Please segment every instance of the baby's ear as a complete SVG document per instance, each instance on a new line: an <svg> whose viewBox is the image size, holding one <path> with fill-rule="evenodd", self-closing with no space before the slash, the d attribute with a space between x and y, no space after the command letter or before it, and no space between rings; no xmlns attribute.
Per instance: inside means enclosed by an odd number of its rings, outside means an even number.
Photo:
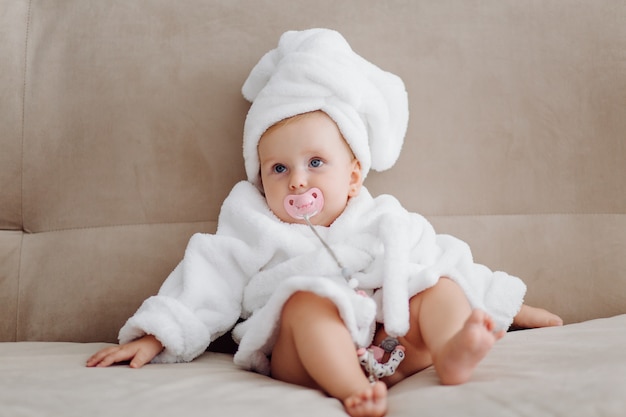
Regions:
<svg viewBox="0 0 626 417"><path fill-rule="evenodd" d="M352 167L350 185L349 197L354 197L358 195L362 186L363 181L361 165L358 159L355 158L352 163Z"/></svg>
<svg viewBox="0 0 626 417"><path fill-rule="evenodd" d="M258 178L258 182L256 185L257 189L261 192L262 195L265 196L265 192L261 173L259 169Z"/></svg>

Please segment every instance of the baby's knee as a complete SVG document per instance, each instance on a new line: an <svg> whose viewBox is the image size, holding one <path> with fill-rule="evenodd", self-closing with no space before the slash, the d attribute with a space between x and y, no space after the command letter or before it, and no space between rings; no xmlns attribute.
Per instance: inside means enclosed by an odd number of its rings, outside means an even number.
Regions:
<svg viewBox="0 0 626 417"><path fill-rule="evenodd" d="M445 289L450 289L455 290L460 289L460 286L452 279L446 276L441 276L435 285L435 287L439 287Z"/></svg>
<svg viewBox="0 0 626 417"><path fill-rule="evenodd" d="M464 295L463 291L459 284L450 278L443 276L439 278L436 284L429 288L424 291L425 294L432 293L443 296L454 295Z"/></svg>
<svg viewBox="0 0 626 417"><path fill-rule="evenodd" d="M426 300L430 300L455 303L460 302L467 302L467 299L461 287L453 280L444 276L439 279L434 285L413 296L409 301L409 307L411 315L411 320L418 320L422 304Z"/></svg>
<svg viewBox="0 0 626 417"><path fill-rule="evenodd" d="M300 317L303 315L315 314L318 312L329 309L330 310L336 310L336 307L333 302L329 299L308 291L298 291L291 295L284 305L281 314L283 319L288 318Z"/></svg>
<svg viewBox="0 0 626 417"><path fill-rule="evenodd" d="M318 302L317 298L321 298L316 294L312 292L308 291L297 291L292 294L284 304L284 308L301 308L314 303Z"/></svg>

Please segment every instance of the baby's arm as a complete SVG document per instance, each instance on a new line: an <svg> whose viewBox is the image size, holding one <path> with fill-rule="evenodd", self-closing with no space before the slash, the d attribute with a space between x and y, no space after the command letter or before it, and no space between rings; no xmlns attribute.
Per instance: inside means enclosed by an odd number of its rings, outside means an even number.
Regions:
<svg viewBox="0 0 626 417"><path fill-rule="evenodd" d="M513 326L519 328L533 328L544 327L559 326L563 325L563 320L558 316L544 309L533 307L523 304L520 310L513 320Z"/></svg>
<svg viewBox="0 0 626 417"><path fill-rule="evenodd" d="M149 362L163 350L163 346L155 336L147 335L128 343L106 348L99 351L89 358L86 364L89 367L106 367L116 363L130 360L130 368L139 368Z"/></svg>

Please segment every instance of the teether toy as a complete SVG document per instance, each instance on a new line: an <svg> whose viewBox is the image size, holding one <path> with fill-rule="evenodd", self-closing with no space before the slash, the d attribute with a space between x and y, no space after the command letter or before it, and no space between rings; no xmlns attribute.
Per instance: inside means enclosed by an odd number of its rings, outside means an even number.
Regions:
<svg viewBox="0 0 626 417"><path fill-rule="evenodd" d="M368 349L362 348L358 349L357 353L360 363L368 374L370 382L374 382L378 379L392 375L405 357L405 348L398 343L396 339L393 339L395 345L393 349L390 353L390 357L386 363L381 362L382 356L382 352L387 350L377 346L372 346ZM392 339L387 338L384 342Z"/></svg>

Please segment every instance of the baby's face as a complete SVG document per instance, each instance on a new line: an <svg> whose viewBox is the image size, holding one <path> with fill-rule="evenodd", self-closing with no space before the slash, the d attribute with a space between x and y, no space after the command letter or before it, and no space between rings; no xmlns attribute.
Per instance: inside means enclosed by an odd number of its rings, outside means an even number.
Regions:
<svg viewBox="0 0 626 417"><path fill-rule="evenodd" d="M278 218L287 223L306 223L301 219L295 219L288 214L284 206L285 198L289 195L298 195L316 187L322 192L324 199L323 209L310 218L311 224L328 226L343 212L349 199L358 194L362 181L360 165L342 136L335 122L323 112L318 111L301 116L271 128L261 137L258 147L262 184L268 205Z"/></svg>

